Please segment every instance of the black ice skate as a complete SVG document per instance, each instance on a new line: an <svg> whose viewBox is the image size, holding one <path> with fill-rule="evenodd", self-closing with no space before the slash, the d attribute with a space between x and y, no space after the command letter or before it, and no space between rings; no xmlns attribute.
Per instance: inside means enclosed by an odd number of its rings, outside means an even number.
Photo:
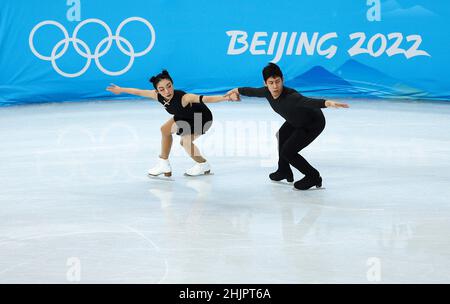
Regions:
<svg viewBox="0 0 450 304"><path fill-rule="evenodd" d="M282 172L279 170L277 170L277 171L270 174L269 173L269 178L274 181L281 181L285 179L289 182L292 183L293 181L293 176L292 172L288 173Z"/></svg>
<svg viewBox="0 0 450 304"><path fill-rule="evenodd" d="M304 178L294 183L294 185L295 189L302 190L307 190L315 186L317 188L321 188L322 186L322 178L319 176L305 176Z"/></svg>

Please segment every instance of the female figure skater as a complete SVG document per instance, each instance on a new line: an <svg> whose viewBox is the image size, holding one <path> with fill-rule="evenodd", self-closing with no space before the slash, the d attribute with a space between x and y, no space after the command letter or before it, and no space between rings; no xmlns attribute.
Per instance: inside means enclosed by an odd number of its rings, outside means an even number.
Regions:
<svg viewBox="0 0 450 304"><path fill-rule="evenodd" d="M281 70L276 64L270 63L262 70L265 87L259 88L240 87L229 91L227 94L240 94L251 97L265 97L269 102L274 111L280 115L286 120L277 133L279 157L278 166L277 170L269 175L270 180L279 181L285 179L289 182L293 182L293 175L290 164L304 174L304 178L294 183L295 188L301 190L306 190L314 186L318 187L322 187L322 179L319 172L306 161L298 152L306 147L324 130L325 124L325 119L321 109L329 107L340 108L349 108L347 104L337 102L330 100L308 98L303 96L295 90L284 86L283 83L283 75Z"/></svg>
<svg viewBox="0 0 450 304"><path fill-rule="evenodd" d="M106 89L115 94L126 93L150 98L158 101L165 107L166 111L174 116L161 126L161 153L157 165L148 171L148 176L157 176L163 174L167 177L171 176L172 172L169 160L169 156L173 140L172 136L173 132L182 137L180 143L191 158L195 161L195 165L184 173L189 176L196 176L210 173L210 166L205 158L201 156L200 151L193 142L211 127L213 118L212 113L205 104L223 101L238 100L238 94L232 94L221 96L207 96L191 94L186 93L180 90L175 90L173 86L173 80L167 71L165 70L155 76L151 77L149 81L152 83L155 90L144 90L132 88L123 88L113 84Z"/></svg>

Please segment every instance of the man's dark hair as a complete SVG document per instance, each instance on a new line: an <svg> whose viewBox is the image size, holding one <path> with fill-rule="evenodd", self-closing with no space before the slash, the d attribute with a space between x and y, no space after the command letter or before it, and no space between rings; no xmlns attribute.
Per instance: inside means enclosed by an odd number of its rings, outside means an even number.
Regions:
<svg viewBox="0 0 450 304"><path fill-rule="evenodd" d="M265 83L269 77L279 77L283 78L283 74L279 66L273 63L269 63L267 66L265 66L262 72L264 80Z"/></svg>
<svg viewBox="0 0 450 304"><path fill-rule="evenodd" d="M157 85L161 80L165 79L170 80L173 84L173 81L167 70L162 70L162 72L152 77L148 80L152 83L154 88L157 89Z"/></svg>

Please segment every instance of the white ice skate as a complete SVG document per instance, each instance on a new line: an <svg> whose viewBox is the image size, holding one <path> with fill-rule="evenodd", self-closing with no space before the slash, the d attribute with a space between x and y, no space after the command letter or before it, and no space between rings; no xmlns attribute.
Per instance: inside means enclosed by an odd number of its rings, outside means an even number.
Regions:
<svg viewBox="0 0 450 304"><path fill-rule="evenodd" d="M148 175L151 176L158 176L162 174L164 174L164 176L168 177L172 176L170 163L168 159L164 159L160 158L158 160L158 164L154 167L150 169L149 168Z"/></svg>
<svg viewBox="0 0 450 304"><path fill-rule="evenodd" d="M188 169L185 173L185 175L189 176L193 176L206 175L210 174L210 167L208 162L203 162L205 163L196 163L192 168Z"/></svg>

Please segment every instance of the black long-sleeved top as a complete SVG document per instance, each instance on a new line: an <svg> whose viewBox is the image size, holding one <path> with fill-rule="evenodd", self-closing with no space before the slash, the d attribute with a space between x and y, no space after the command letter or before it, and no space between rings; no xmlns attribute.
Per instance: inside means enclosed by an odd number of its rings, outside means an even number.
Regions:
<svg viewBox="0 0 450 304"><path fill-rule="evenodd" d="M295 127L304 127L308 125L325 121L321 108L325 108L325 99L318 99L305 97L295 90L287 87L283 87L283 90L280 96L276 99L273 98L267 87L255 88L245 87L241 87L237 89L241 95L252 97L265 97L269 102L274 111L280 115L289 123Z"/></svg>

